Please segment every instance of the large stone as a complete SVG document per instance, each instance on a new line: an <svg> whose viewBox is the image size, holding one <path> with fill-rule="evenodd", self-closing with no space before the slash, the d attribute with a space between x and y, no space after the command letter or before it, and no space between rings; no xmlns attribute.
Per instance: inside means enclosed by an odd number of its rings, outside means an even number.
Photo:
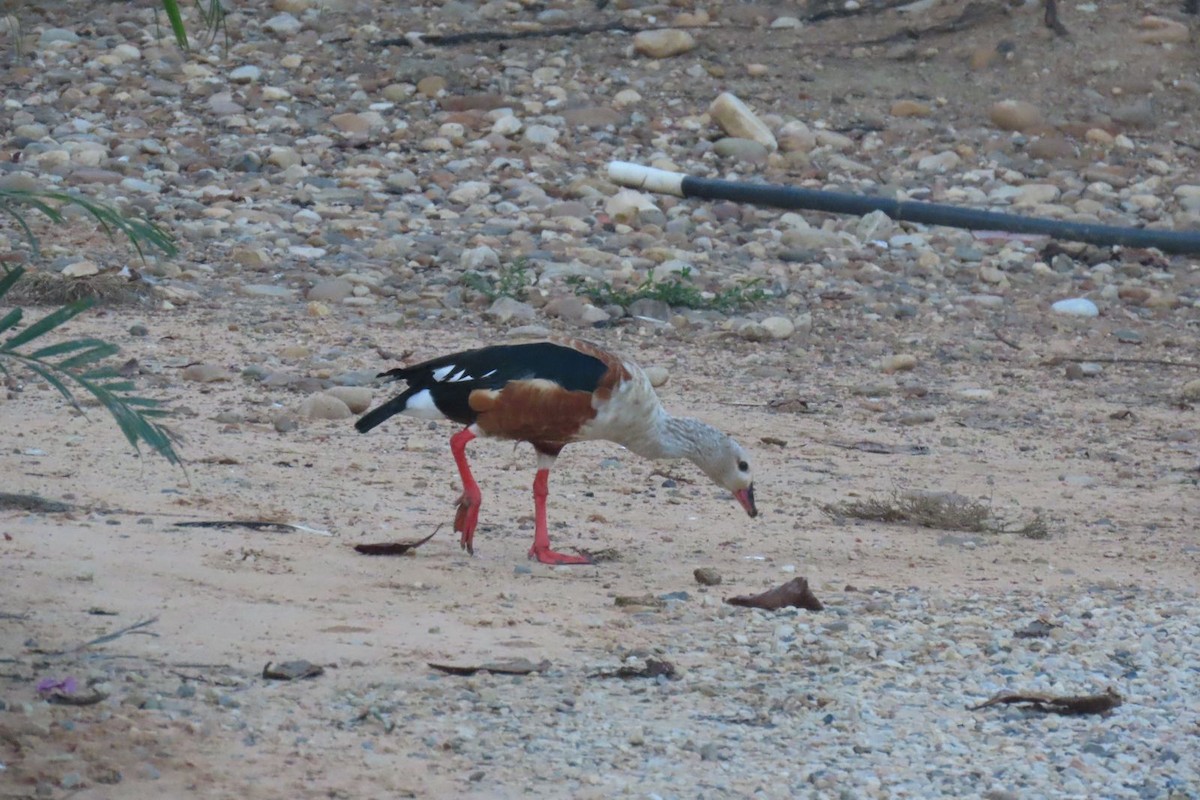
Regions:
<svg viewBox="0 0 1200 800"><path fill-rule="evenodd" d="M731 136L756 141L772 152L779 148L775 137L770 130L745 103L731 93L725 92L718 96L709 107L709 113L725 132Z"/></svg>
<svg viewBox="0 0 1200 800"><path fill-rule="evenodd" d="M767 148L759 142L750 139L735 137L725 137L714 143L713 152L722 157L729 158L748 163L762 163L766 160L768 153Z"/></svg>
<svg viewBox="0 0 1200 800"><path fill-rule="evenodd" d="M666 58L687 52L695 48L696 44L694 37L686 31L677 29L663 29L642 31L636 34L633 40L635 51L644 56L655 58Z"/></svg>
<svg viewBox="0 0 1200 800"><path fill-rule="evenodd" d="M537 313L531 305L503 295L495 300L484 315L491 320L502 323L506 323L514 319L524 321L533 319Z"/></svg>
<svg viewBox="0 0 1200 800"><path fill-rule="evenodd" d="M182 378L186 381L204 383L230 381L234 375L222 366L214 364L193 364L186 367L182 373Z"/></svg>
<svg viewBox="0 0 1200 800"><path fill-rule="evenodd" d="M1154 44L1169 44L1186 43L1191 38L1188 26L1181 22L1158 16L1149 15L1143 17L1137 25L1142 29L1136 37L1139 42Z"/></svg>
<svg viewBox="0 0 1200 800"><path fill-rule="evenodd" d="M344 402L351 412L355 414L363 413L369 408L373 395L372 389L366 387L346 386L336 386L326 390L325 394L335 397Z"/></svg>
<svg viewBox="0 0 1200 800"><path fill-rule="evenodd" d="M648 366L643 370L652 386L656 388L663 386L669 381L669 372L666 367L658 366Z"/></svg>
<svg viewBox="0 0 1200 800"><path fill-rule="evenodd" d="M795 331L795 325L789 318L781 316L771 316L761 321L761 325L773 339L782 340L790 338Z"/></svg>
<svg viewBox="0 0 1200 800"><path fill-rule="evenodd" d="M86 260L82 260L70 264L63 268L60 274L64 277L71 278L80 278L95 275L99 273L99 268L94 262Z"/></svg>
<svg viewBox="0 0 1200 800"><path fill-rule="evenodd" d="M631 316L640 317L663 321L668 321L671 316L671 308L665 301L648 298L643 298L632 302L627 310Z"/></svg>
<svg viewBox="0 0 1200 800"><path fill-rule="evenodd" d="M465 181L449 192L448 197L452 202L468 205L484 199L490 193L492 188L491 184L485 181Z"/></svg>
<svg viewBox="0 0 1200 800"><path fill-rule="evenodd" d="M351 416L352 412L347 403L330 393L318 393L309 396L300 404L299 413L304 416L313 419L334 420L342 420Z"/></svg>
<svg viewBox="0 0 1200 800"><path fill-rule="evenodd" d="M301 22L291 14L285 12L276 15L265 22L262 26L264 29L281 37L289 37L299 32L301 28Z"/></svg>
<svg viewBox="0 0 1200 800"><path fill-rule="evenodd" d="M339 278L319 280L307 291L306 298L311 301L338 302L350 296L353 290L352 284L347 280Z"/></svg>
<svg viewBox="0 0 1200 800"><path fill-rule="evenodd" d="M605 212L616 221L627 224L634 223L642 211L655 211L659 210L649 195L632 189L620 189L605 202Z"/></svg>
<svg viewBox="0 0 1200 800"><path fill-rule="evenodd" d="M784 124L778 131L778 145L780 150L786 153L791 152L807 153L815 148L817 144L817 137L806 124L798 120L793 120Z"/></svg>
<svg viewBox="0 0 1200 800"><path fill-rule="evenodd" d="M480 245L479 247L469 248L462 252L460 258L460 265L463 270L476 271L487 269L496 269L500 267L500 257L493 248L487 245Z"/></svg>
<svg viewBox="0 0 1200 800"><path fill-rule="evenodd" d="M1023 132L1028 132L1042 125L1042 116L1040 110L1033 104L1025 101L1015 100L1004 100L994 103L989 110L989 117L993 125L1003 130Z"/></svg>

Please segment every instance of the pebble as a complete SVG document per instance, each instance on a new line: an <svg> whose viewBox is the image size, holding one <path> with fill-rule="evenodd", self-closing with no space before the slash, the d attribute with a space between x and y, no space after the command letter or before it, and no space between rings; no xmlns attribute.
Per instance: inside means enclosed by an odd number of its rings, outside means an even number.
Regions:
<svg viewBox="0 0 1200 800"><path fill-rule="evenodd" d="M233 379L233 374L222 366L215 364L193 364L186 367L182 372L182 380L203 383L208 383L229 381Z"/></svg>
<svg viewBox="0 0 1200 800"><path fill-rule="evenodd" d="M496 299L484 313L486 317L496 322L505 323L515 320L526 321L534 319L537 315L536 311L530 304L505 296Z"/></svg>
<svg viewBox="0 0 1200 800"><path fill-rule="evenodd" d="M1056 313L1064 315L1083 317L1097 317L1099 313L1098 308L1094 302L1085 298L1071 298L1058 301L1052 304L1051 309Z"/></svg>
<svg viewBox="0 0 1200 800"><path fill-rule="evenodd" d="M352 416L352 411L346 402L331 393L323 393L311 394L300 405L298 411L301 415L312 419L331 420L341 420Z"/></svg>
<svg viewBox="0 0 1200 800"><path fill-rule="evenodd" d="M721 94L710 104L709 113L725 132L731 137L751 140L758 143L767 150L772 152L778 149L778 144L769 127L741 100L731 93L726 92Z"/></svg>
<svg viewBox="0 0 1200 800"><path fill-rule="evenodd" d="M1141 344L1143 341L1143 336L1139 332L1128 329L1119 329L1114 331L1112 335L1116 338L1118 342L1128 344Z"/></svg>
<svg viewBox="0 0 1200 800"><path fill-rule="evenodd" d="M67 278L80 278L95 275L99 273L99 267L93 261L83 260L69 264L63 268L60 274Z"/></svg>
<svg viewBox="0 0 1200 800"><path fill-rule="evenodd" d="M553 127L547 125L535 124L525 128L523 134L523 139L528 142L535 145L548 145L554 143L560 137L560 131Z"/></svg>
<svg viewBox="0 0 1200 800"><path fill-rule="evenodd" d="M370 388L355 386L333 386L325 391L326 394L342 401L353 414L361 414L369 408L373 398L373 392Z"/></svg>
<svg viewBox="0 0 1200 800"><path fill-rule="evenodd" d="M761 323L753 321L747 321L738 327L737 332L740 337L748 341L755 342L761 342L766 341L772 338L770 333Z"/></svg>
<svg viewBox="0 0 1200 800"><path fill-rule="evenodd" d="M1182 399L1189 401L1200 401L1200 378L1187 381L1180 388L1180 395Z"/></svg>
<svg viewBox="0 0 1200 800"><path fill-rule="evenodd" d="M916 367L918 362L916 356L909 354L896 354L884 358L881 365L882 371L886 374L890 374L903 371L910 371Z"/></svg>
<svg viewBox="0 0 1200 800"><path fill-rule="evenodd" d="M768 150L763 144L749 139L734 137L723 137L713 144L713 152L720 156L750 163L762 163L766 161Z"/></svg>
<svg viewBox="0 0 1200 800"><path fill-rule="evenodd" d="M1002 130L1022 132L1029 132L1042 125L1042 114L1036 106L1026 101L1014 100L1005 100L994 103L989 109L988 114L993 125Z"/></svg>
<svg viewBox="0 0 1200 800"><path fill-rule="evenodd" d="M705 586L715 586L722 584L722 576L716 569L707 567L695 569L693 573L696 582Z"/></svg>
<svg viewBox="0 0 1200 800"><path fill-rule="evenodd" d="M694 37L686 31L678 29L640 30L633 38L633 45L636 52L641 55L658 59L667 58L688 52L696 47L696 42Z"/></svg>
<svg viewBox="0 0 1200 800"><path fill-rule="evenodd" d="M760 324L767 332L772 339L781 340L789 339L795 332L796 328L795 324L791 319L781 316L770 316L763 319Z"/></svg>
<svg viewBox="0 0 1200 800"><path fill-rule="evenodd" d="M261 69L253 65L243 65L230 71L229 75L229 79L235 83L248 83L257 82L261 76Z"/></svg>
<svg viewBox="0 0 1200 800"><path fill-rule="evenodd" d="M777 145L782 152L789 153L808 153L818 145L815 133L802 121L793 120L786 123L779 129L777 137Z"/></svg>
<svg viewBox="0 0 1200 800"><path fill-rule="evenodd" d="M284 12L273 16L263 23L262 28L267 31L275 34L281 38L285 38L292 37L300 31L302 26L299 20L290 13Z"/></svg>
<svg viewBox="0 0 1200 800"><path fill-rule="evenodd" d="M350 296L354 288L350 282L342 278L319 280L306 292L306 298L311 301L317 301L337 303Z"/></svg>
<svg viewBox="0 0 1200 800"><path fill-rule="evenodd" d="M648 366L643 370L647 377L653 387L658 388L663 386L669 381L669 372L666 367L658 366Z"/></svg>
<svg viewBox="0 0 1200 800"><path fill-rule="evenodd" d="M907 99L903 99L894 102L890 108L891 115L899 117L926 117L931 115L932 111L931 107L927 104L919 101Z"/></svg>

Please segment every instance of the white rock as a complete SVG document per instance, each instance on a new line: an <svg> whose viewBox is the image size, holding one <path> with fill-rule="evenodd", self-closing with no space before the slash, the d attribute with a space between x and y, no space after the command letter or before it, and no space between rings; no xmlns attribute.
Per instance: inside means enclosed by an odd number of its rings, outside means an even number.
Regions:
<svg viewBox="0 0 1200 800"><path fill-rule="evenodd" d="M455 203L468 204L476 202L486 197L491 191L491 184L484 181L467 181L458 185L448 194L448 198Z"/></svg>
<svg viewBox="0 0 1200 800"><path fill-rule="evenodd" d="M243 65L232 70L229 74L230 80L236 83L246 83L257 82L261 76L261 72L260 68L254 65Z"/></svg>
<svg viewBox="0 0 1200 800"><path fill-rule="evenodd" d="M68 278L78 278L99 274L99 268L94 262L83 260L68 265L62 270L60 274Z"/></svg>
<svg viewBox="0 0 1200 800"><path fill-rule="evenodd" d="M660 366L649 366L643 370L653 387L657 388L666 384L669 379L669 372L667 368Z"/></svg>
<svg viewBox="0 0 1200 800"><path fill-rule="evenodd" d="M790 338L795 331L795 325L789 318L781 316L770 316L761 321L761 325L773 339L782 340Z"/></svg>
<svg viewBox="0 0 1200 800"><path fill-rule="evenodd" d="M635 90L631 89L624 89L614 94L613 101L613 105L619 108L640 103L643 97Z"/></svg>
<svg viewBox="0 0 1200 800"><path fill-rule="evenodd" d="M960 157L954 151L943 151L939 153L927 155L918 160L917 168L922 171L927 172L943 172L953 169L959 165L961 161Z"/></svg>
<svg viewBox="0 0 1200 800"><path fill-rule="evenodd" d="M263 28L268 31L280 36L287 36L299 32L302 26L299 20L291 14L285 12L276 15L263 23Z"/></svg>
<svg viewBox="0 0 1200 800"><path fill-rule="evenodd" d="M545 145L550 144L556 141L560 134L558 130L550 126L537 124L529 126L525 131L523 138L530 143L540 145Z"/></svg>
<svg viewBox="0 0 1200 800"><path fill-rule="evenodd" d="M619 222L627 223L635 220L641 211L657 211L658 208L649 195L632 189L620 189L605 202L605 210L608 215Z"/></svg>
<svg viewBox="0 0 1200 800"><path fill-rule="evenodd" d="M1017 206L1035 205L1055 202L1061 195L1061 190L1053 184L1038 184L1026 184L1019 187L1013 199L1013 204Z"/></svg>
<svg viewBox="0 0 1200 800"><path fill-rule="evenodd" d="M730 136L756 141L772 152L779 148L775 137L765 123L742 101L731 93L725 92L718 96L709 107L709 113Z"/></svg>
<svg viewBox="0 0 1200 800"><path fill-rule="evenodd" d="M519 133L523 128L523 124L521 120L514 115L509 114L496 119L492 126L491 133L507 137Z"/></svg>
<svg viewBox="0 0 1200 800"><path fill-rule="evenodd" d="M634 50L640 54L653 58L665 58L687 52L695 48L696 44L694 37L688 32L677 29L662 29L642 31L636 34L633 40Z"/></svg>
<svg viewBox="0 0 1200 800"><path fill-rule="evenodd" d="M1098 307L1092 301L1085 298L1071 298L1055 302L1051 307L1052 311L1060 314L1083 317L1097 317L1099 313Z"/></svg>
<svg viewBox="0 0 1200 800"><path fill-rule="evenodd" d="M346 419L352 415L350 407L342 400L330 393L317 393L306 398L299 407L299 413L304 416L315 419L334 420Z"/></svg>
<svg viewBox="0 0 1200 800"><path fill-rule="evenodd" d="M587 304L584 308L579 320L585 324L593 325L602 322L607 322L611 317L607 312L591 304Z"/></svg>
<svg viewBox="0 0 1200 800"><path fill-rule="evenodd" d="M460 258L460 266L465 270L473 270L477 271L490 268L499 268L500 264L499 256L494 249L486 245L464 250Z"/></svg>
<svg viewBox="0 0 1200 800"><path fill-rule="evenodd" d="M336 386L327 390L325 394L335 397L344 402L351 412L355 414L363 413L370 406L373 392L369 387L345 386Z"/></svg>
<svg viewBox="0 0 1200 800"><path fill-rule="evenodd" d="M783 152L794 152L807 153L817 146L817 137L806 124L798 120L793 120L786 123L779 129L777 138L779 147Z"/></svg>

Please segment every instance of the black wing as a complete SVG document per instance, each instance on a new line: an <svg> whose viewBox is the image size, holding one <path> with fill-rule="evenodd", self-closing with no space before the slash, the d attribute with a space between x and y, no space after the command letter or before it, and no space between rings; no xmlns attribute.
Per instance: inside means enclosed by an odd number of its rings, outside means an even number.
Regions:
<svg viewBox="0 0 1200 800"><path fill-rule="evenodd" d="M379 377L407 381L408 390L360 418L355 426L361 432L366 432L391 416L404 411L412 395L428 390L438 410L448 418L464 425L473 424L478 416L469 403L471 392L482 389L499 390L512 381L539 379L553 382L570 391L595 391L610 367L601 359L570 347L547 342L510 345L498 345L461 352L381 373Z"/></svg>

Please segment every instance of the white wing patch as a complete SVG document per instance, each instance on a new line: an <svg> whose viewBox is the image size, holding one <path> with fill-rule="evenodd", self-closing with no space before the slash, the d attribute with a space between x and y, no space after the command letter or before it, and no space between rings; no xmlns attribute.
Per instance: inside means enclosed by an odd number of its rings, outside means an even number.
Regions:
<svg viewBox="0 0 1200 800"><path fill-rule="evenodd" d="M449 383L462 382L468 382L476 379L464 369L458 369L455 365L451 364L438 368L431 373L432 378L438 382L445 382ZM483 376L485 378L495 373L495 368Z"/></svg>
<svg viewBox="0 0 1200 800"><path fill-rule="evenodd" d="M445 415L438 409L429 390L425 389L411 396L407 401L402 414L419 418L438 420L445 419Z"/></svg>

